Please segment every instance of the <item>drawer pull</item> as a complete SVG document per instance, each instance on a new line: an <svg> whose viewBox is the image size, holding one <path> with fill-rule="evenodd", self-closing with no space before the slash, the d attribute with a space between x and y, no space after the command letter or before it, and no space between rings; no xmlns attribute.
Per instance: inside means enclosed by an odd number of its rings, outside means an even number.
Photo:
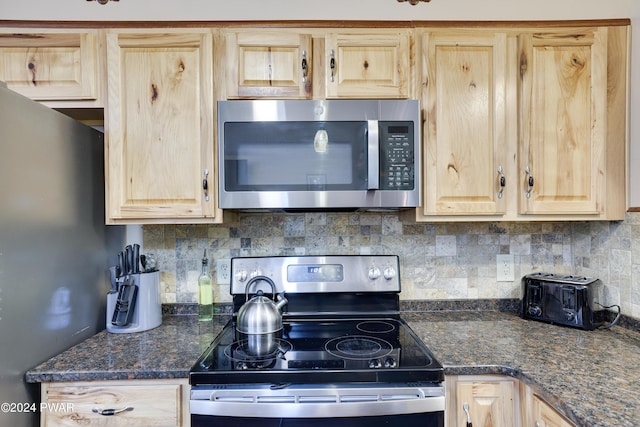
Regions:
<svg viewBox="0 0 640 427"><path fill-rule="evenodd" d="M463 407L463 409L466 414L467 418L466 427L472 427L471 414L470 416L469 406L467 402L464 402Z"/></svg>
<svg viewBox="0 0 640 427"><path fill-rule="evenodd" d="M91 410L95 413L106 416L116 415L123 412L129 411L133 411L134 407L129 406L119 409L104 409L97 407L95 407Z"/></svg>

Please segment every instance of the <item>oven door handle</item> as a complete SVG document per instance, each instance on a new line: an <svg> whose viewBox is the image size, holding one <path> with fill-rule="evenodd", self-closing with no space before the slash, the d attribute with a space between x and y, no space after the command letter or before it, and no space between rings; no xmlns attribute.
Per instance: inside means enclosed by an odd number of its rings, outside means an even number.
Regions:
<svg viewBox="0 0 640 427"><path fill-rule="evenodd" d="M371 416L383 416L407 414L443 412L445 405L445 396L440 396L421 398L374 400L368 400L365 391L362 396L350 396L338 402L327 398L323 403L322 399L288 401L284 398L280 398L283 402L277 402L277 398L258 401L252 396L210 400L190 400L190 414L210 416L223 416L232 417L240 414L244 417L289 419L294 418L333 418Z"/></svg>

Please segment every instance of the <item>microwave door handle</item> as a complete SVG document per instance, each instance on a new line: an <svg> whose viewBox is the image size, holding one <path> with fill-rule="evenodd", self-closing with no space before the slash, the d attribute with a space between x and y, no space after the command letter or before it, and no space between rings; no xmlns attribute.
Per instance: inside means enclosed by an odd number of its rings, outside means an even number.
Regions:
<svg viewBox="0 0 640 427"><path fill-rule="evenodd" d="M367 132L368 154L368 183L367 190L375 190L379 189L379 179L380 175L379 166L380 146L379 139L379 128L377 120L367 120L368 127Z"/></svg>

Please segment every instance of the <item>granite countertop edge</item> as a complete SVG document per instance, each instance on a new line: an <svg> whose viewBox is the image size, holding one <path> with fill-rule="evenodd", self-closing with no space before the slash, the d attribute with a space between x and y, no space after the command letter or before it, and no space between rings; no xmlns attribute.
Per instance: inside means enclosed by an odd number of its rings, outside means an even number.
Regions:
<svg viewBox="0 0 640 427"><path fill-rule="evenodd" d="M137 370L110 372L97 370L91 371L39 372L30 371L25 374L25 378L28 383L72 382L97 381L133 380L150 379L188 379L189 369L185 370L162 371L147 370L143 371Z"/></svg>

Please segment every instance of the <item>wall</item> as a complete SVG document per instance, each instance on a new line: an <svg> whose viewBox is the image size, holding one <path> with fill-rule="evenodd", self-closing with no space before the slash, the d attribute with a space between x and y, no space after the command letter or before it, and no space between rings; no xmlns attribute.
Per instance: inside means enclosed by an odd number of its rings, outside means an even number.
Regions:
<svg viewBox="0 0 640 427"><path fill-rule="evenodd" d="M475 0L434 0L414 6L394 0L358 0L354 1L332 0L313 1L309 0L273 0L266 2L262 0L237 0L233 1L211 0L121 0L117 3L111 2L106 5L80 0L43 0L15 1L5 0L0 3L0 19L31 20L143 20L147 21L166 20L294 20L308 19L331 20L512 20L628 18L633 0L538 0L534 1L490 0L482 2Z"/></svg>
<svg viewBox="0 0 640 427"><path fill-rule="evenodd" d="M163 298L165 302L197 302L197 282L203 250L208 249L215 283L215 260L237 256L341 254L396 254L401 257L402 300L439 299L520 298L519 277L534 271L545 271L598 277L605 283L602 304L621 304L624 314L640 319L640 287L631 285L640 279L640 214L629 214L624 222L536 223L492 223L426 224L405 223L395 214L352 213L262 214L240 214L237 222L224 225L143 226L144 251L156 255L161 270ZM514 253L516 265L516 280L512 282L497 282L495 256L499 253ZM215 301L230 301L228 286L215 285Z"/></svg>
<svg viewBox="0 0 640 427"><path fill-rule="evenodd" d="M515 253L517 265L516 277L534 270L548 270L595 275L606 283L606 303L621 303L625 314L640 318L640 285L633 285L640 280L640 214L629 214L626 221L618 223L505 224L410 225L401 223L396 216L356 215L243 215L239 223L225 226L144 226L144 242L147 251L157 251L162 265L165 301L195 302L195 281L202 249L208 246L217 257L254 254L335 252L396 253L403 257L403 299L442 298L498 298L518 296L518 283L495 283L495 263L492 258L497 251ZM305 19L338 20L542 20L631 18L633 27L640 24L640 3L636 0L540 0L526 2L509 0L435 0L415 6L390 0L345 1L255 0L234 1L188 0L122 0L104 5L81 0L0 1L0 20L156 21L169 20L293 20ZM632 44L630 156L632 164L640 164L640 121L632 120L640 106L640 86L632 83L640 81L640 32L634 31ZM630 206L640 206L640 168L630 168ZM229 297L224 289L218 289L218 300L223 301Z"/></svg>

